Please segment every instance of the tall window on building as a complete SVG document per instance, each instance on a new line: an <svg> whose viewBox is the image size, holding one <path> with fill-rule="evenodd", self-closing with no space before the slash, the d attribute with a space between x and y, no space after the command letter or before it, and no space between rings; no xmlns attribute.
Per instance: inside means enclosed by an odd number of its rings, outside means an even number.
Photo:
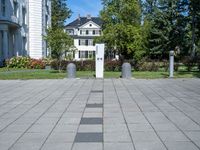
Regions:
<svg viewBox="0 0 200 150"><path fill-rule="evenodd" d="M80 30L80 35L82 35L82 30Z"/></svg>
<svg viewBox="0 0 200 150"><path fill-rule="evenodd" d="M13 3L14 7L14 16L18 17L18 3L14 1Z"/></svg>
<svg viewBox="0 0 200 150"><path fill-rule="evenodd" d="M23 23L24 26L26 23L26 9L24 7L22 10Z"/></svg>
<svg viewBox="0 0 200 150"><path fill-rule="evenodd" d="M45 26L47 29L48 23L48 15L46 15L45 18Z"/></svg>
<svg viewBox="0 0 200 150"><path fill-rule="evenodd" d="M26 47L27 42L26 37L23 37L22 41L23 39L23 54L27 54Z"/></svg>
<svg viewBox="0 0 200 150"><path fill-rule="evenodd" d="M86 35L90 34L89 33L88 29L87 31L86 29Z"/></svg>
<svg viewBox="0 0 200 150"><path fill-rule="evenodd" d="M6 0L1 0L1 12L2 16L5 16L6 14Z"/></svg>

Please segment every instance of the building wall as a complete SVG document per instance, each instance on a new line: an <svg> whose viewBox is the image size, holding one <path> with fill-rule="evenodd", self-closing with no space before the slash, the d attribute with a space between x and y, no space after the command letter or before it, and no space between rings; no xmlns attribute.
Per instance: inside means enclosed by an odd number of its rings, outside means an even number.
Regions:
<svg viewBox="0 0 200 150"><path fill-rule="evenodd" d="M51 0L9 0L5 0L5 16L1 11L0 14L0 51L0 66L3 60L10 58L14 56L29 56L33 58L41 58L46 56L46 49L47 45L43 38L45 34L47 27L51 22L51 10L50 12L51 4ZM2 8L2 1L0 1L0 8ZM48 7L46 7L46 1L47 1ZM44 20L48 17L48 21ZM44 24L47 22L49 24Z"/></svg>
<svg viewBox="0 0 200 150"><path fill-rule="evenodd" d="M46 34L46 30L48 26L50 26L51 21L50 20L50 14L51 16L50 10L51 6L50 4L50 0L29 0L29 53L30 57L35 58L40 58L45 57L48 55L46 41L45 42L44 37Z"/></svg>
<svg viewBox="0 0 200 150"><path fill-rule="evenodd" d="M35 58L42 58L42 0L29 0L29 53L30 57Z"/></svg>

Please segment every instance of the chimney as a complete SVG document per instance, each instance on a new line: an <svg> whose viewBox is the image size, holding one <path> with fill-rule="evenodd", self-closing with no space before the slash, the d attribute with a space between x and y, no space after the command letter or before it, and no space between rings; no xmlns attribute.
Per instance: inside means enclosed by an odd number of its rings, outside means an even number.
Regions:
<svg viewBox="0 0 200 150"><path fill-rule="evenodd" d="M78 14L78 19L80 22L80 14Z"/></svg>
<svg viewBox="0 0 200 150"><path fill-rule="evenodd" d="M91 19L91 15L89 13L87 16L87 19Z"/></svg>

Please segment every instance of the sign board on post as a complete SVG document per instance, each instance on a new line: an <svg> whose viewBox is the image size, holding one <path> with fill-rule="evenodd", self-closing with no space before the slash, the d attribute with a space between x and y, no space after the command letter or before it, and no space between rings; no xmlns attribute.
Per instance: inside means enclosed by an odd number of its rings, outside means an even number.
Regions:
<svg viewBox="0 0 200 150"><path fill-rule="evenodd" d="M96 64L96 70L95 68L96 72L96 78L103 78L104 76L104 52L105 44L96 44L96 62L95 60Z"/></svg>

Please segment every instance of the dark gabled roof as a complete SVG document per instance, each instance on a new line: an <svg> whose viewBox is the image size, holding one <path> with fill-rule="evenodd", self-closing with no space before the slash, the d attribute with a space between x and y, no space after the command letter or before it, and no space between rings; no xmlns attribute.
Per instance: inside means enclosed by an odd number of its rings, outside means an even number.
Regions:
<svg viewBox="0 0 200 150"><path fill-rule="evenodd" d="M95 23L100 26L102 25L102 20L98 17L89 17L91 18L85 17L81 17L79 18L78 18L72 22L67 25L66 26L66 27L70 27L77 28L81 26L90 21L94 22Z"/></svg>

